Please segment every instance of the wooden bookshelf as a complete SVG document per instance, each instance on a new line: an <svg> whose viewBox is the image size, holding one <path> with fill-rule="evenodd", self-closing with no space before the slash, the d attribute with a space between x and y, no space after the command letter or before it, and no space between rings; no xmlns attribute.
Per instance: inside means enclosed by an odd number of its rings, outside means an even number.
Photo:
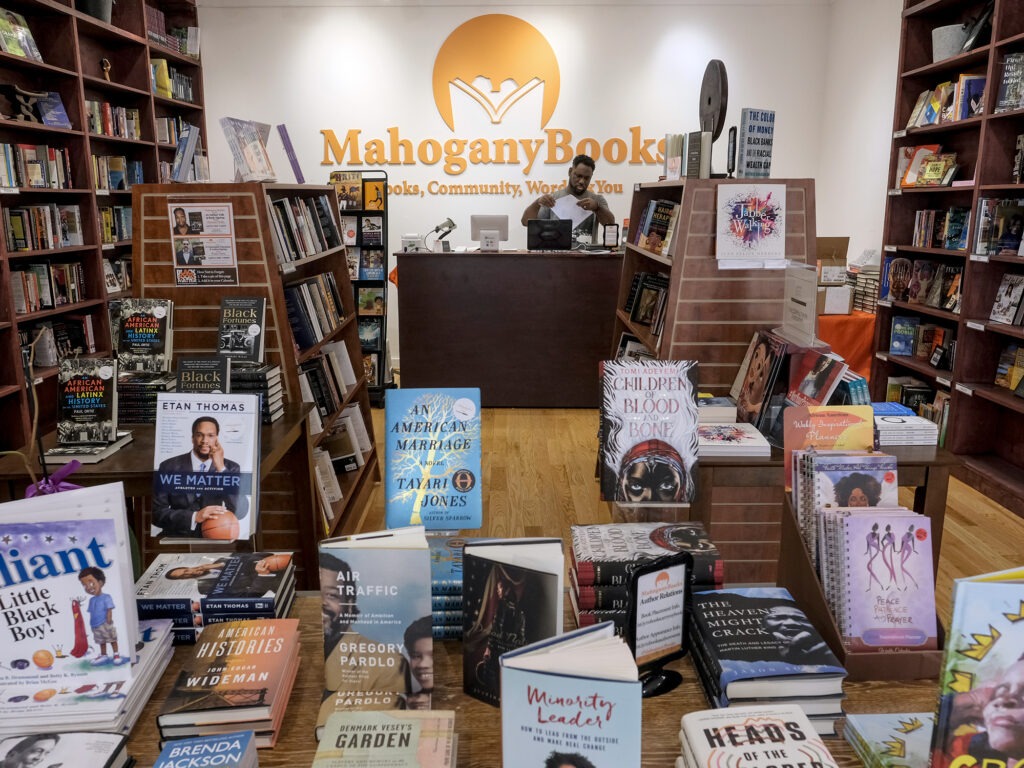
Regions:
<svg viewBox="0 0 1024 768"><path fill-rule="evenodd" d="M270 210L273 200L328 197L330 210L337 224L337 201L333 186L244 183L236 184L185 184L137 185L133 190L136 295L174 300L174 356L212 354L216 350L220 297L226 295L266 297L265 360L281 366L285 402L300 402L299 364L316 356L326 342L342 341L358 378L356 384L348 389L336 410L322 419L324 430L311 438L314 447L323 439L343 408L357 404L372 444L373 430L367 379L363 371L355 304L343 246L325 249L299 260L283 261L276 249ZM179 285L174 260L169 209L192 204L231 205L238 275L238 285ZM291 284L327 273L333 275L341 302L339 323L318 342L301 349L293 333L286 308L285 291ZM333 505L329 534L349 529L351 519L358 520L373 486L382 478L375 446L364 455L365 464L356 471L339 476L345 499ZM261 516L270 513L311 516L317 529L324 527L314 509L290 510L287 492L273 496L284 507L280 510L261 509ZM272 477L263 481L263 502L268 502L267 488L284 491L298 478Z"/></svg>
<svg viewBox="0 0 1024 768"><path fill-rule="evenodd" d="M27 0L10 7L25 17L43 61L0 52L0 82L27 90L58 92L71 123L70 129L8 119L0 121L0 143L49 146L67 152L71 188L11 187L0 193L0 214L30 206L79 206L83 245L31 250L10 250L6 236L0 239L0 419L5 427L0 436L0 449L20 448L28 441L31 423L26 377L21 364L19 333L31 332L42 322L61 322L73 314L91 317L98 355L111 354L107 302L110 297L104 283L104 259L124 263L132 258L130 236L105 242L100 217L103 207L131 209L131 191L124 190L100 191L92 157L115 156L139 162L145 182L158 182L160 162L171 163L176 145L156 142L156 120L161 117L181 118L199 126L205 136L201 62L148 39L146 20L147 3L163 11L168 27L198 26L196 4L190 0L119 0L114 4L110 24L78 11L73 0ZM12 291L12 271L28 264L72 263L80 266L83 293L79 301L27 313L16 313ZM138 111L139 139L103 135L89 128L87 106L89 100ZM165 58L192 80L192 102L155 96L151 87L151 59ZM41 434L53 429L56 421L56 380L51 371L35 371Z"/></svg>
<svg viewBox="0 0 1024 768"><path fill-rule="evenodd" d="M1017 134L1024 134L1024 109L995 114L1006 54L1024 52L1024 6L1014 0L994 0L991 32L974 50L932 62L931 29L975 18L987 3L982 0L904 0L901 37L883 239L885 253L911 260L922 258L963 267L961 311L957 314L921 305L878 298L871 385L873 399L885 399L887 377L913 375L938 391L949 392L951 400L945 447L961 458L960 478L1020 514L1024 514L1024 440L1024 400L993 384L1000 352L1008 343L1021 343L1024 333L1020 327L990 322L989 313L1004 273L1024 274L1024 258L973 252L978 233L978 201L983 198L1024 198L1024 185L1011 183ZM920 92L948 80L955 83L962 73L986 76L983 115L917 128L905 128ZM892 321L896 316L914 316L946 328L957 340L953 368L932 366L924 359L888 354ZM926 144L940 144L943 152L956 152L960 167L955 179L972 181L964 186L900 190L897 168L901 148ZM912 247L915 211L960 205L970 211L966 251Z"/></svg>

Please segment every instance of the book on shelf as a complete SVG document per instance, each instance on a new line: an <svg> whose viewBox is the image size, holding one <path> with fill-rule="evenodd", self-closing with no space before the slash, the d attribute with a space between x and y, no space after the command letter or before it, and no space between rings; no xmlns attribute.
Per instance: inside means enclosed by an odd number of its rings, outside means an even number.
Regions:
<svg viewBox="0 0 1024 768"><path fill-rule="evenodd" d="M203 356L179 356L176 365L176 392L220 394L231 392L230 379L231 359L215 355Z"/></svg>
<svg viewBox="0 0 1024 768"><path fill-rule="evenodd" d="M956 120L962 120L982 114L984 110L984 97L986 82L986 75L968 74L960 74L956 87L954 115Z"/></svg>
<svg viewBox="0 0 1024 768"><path fill-rule="evenodd" d="M665 555L688 552L693 560L691 578L693 587L720 587L724 580L724 561L699 520L673 523L644 522L578 525L570 526L572 568L575 572L575 581L580 586L608 585L621 586L628 584L630 576L637 566Z"/></svg>
<svg viewBox="0 0 1024 768"><path fill-rule="evenodd" d="M818 406L827 404L838 386L848 368L847 364L836 354L810 347L791 354L788 390L786 398L789 403L795 405Z"/></svg>
<svg viewBox="0 0 1024 768"><path fill-rule="evenodd" d="M1024 106L1024 52L1012 52L1006 54L1003 59L1001 76L994 113L998 113L1018 109Z"/></svg>
<svg viewBox="0 0 1024 768"><path fill-rule="evenodd" d="M935 712L900 713L877 714L848 713L842 736L851 746L864 765L880 768L898 768L929 765L930 745L935 722Z"/></svg>
<svg viewBox="0 0 1024 768"><path fill-rule="evenodd" d="M392 766L396 768L454 768L457 751L457 736L455 732L456 713L451 710L396 710L392 711L341 711L331 714L327 720L311 768L363 768L371 765Z"/></svg>
<svg viewBox="0 0 1024 768"><path fill-rule="evenodd" d="M611 623L603 623L540 641L506 653L501 658L501 739L504 765L593 765L595 760L603 765L636 766L640 764L642 691L636 662L630 648L622 638L615 635Z"/></svg>
<svg viewBox="0 0 1024 768"><path fill-rule="evenodd" d="M938 186L947 186L951 183L958 168L956 153L934 153L925 157L922 161L920 169L915 181L915 186L919 187Z"/></svg>
<svg viewBox="0 0 1024 768"><path fill-rule="evenodd" d="M88 756L90 768L128 768L136 762L128 755L126 735L95 731L45 732L45 726L41 724L24 735L13 736L0 742L0 764L30 768L34 765L60 766L81 764L83 756Z"/></svg>
<svg viewBox="0 0 1024 768"><path fill-rule="evenodd" d="M1005 272L1003 275L990 311L989 319L993 322L1009 324L1018 324L1021 313L1022 299L1024 295L1024 273Z"/></svg>
<svg viewBox="0 0 1024 768"><path fill-rule="evenodd" d="M724 456L771 456L771 446L767 439L751 424L744 422L718 424L714 423L702 423L697 426L698 446L699 457Z"/></svg>
<svg viewBox="0 0 1024 768"><path fill-rule="evenodd" d="M358 280L382 280L385 278L384 271L384 254L383 250L374 248L364 248L359 253Z"/></svg>
<svg viewBox="0 0 1024 768"><path fill-rule="evenodd" d="M799 705L780 703L766 705L696 711L682 715L679 735L686 768L709 768L726 765L759 767L801 765L816 768L838 768L838 764L816 731L814 725Z"/></svg>
<svg viewBox="0 0 1024 768"><path fill-rule="evenodd" d="M683 160L685 149L685 134L679 133L667 133L665 139L665 149L663 155L663 173L666 180L677 180L681 178L683 173Z"/></svg>
<svg viewBox="0 0 1024 768"><path fill-rule="evenodd" d="M366 210L381 211L385 210L386 196L385 181L382 179L376 179L364 178L363 183L363 207Z"/></svg>
<svg viewBox="0 0 1024 768"><path fill-rule="evenodd" d="M233 159L236 176L242 181L277 181L266 147L266 142L270 132L270 126L236 118L222 117L219 121Z"/></svg>
<svg viewBox="0 0 1024 768"><path fill-rule="evenodd" d="M675 218L678 211L679 204L671 200L653 200L648 204L649 212L644 215L641 227L638 231L636 243L639 247L660 255L667 253L666 244L671 238L670 232L675 223Z"/></svg>
<svg viewBox="0 0 1024 768"><path fill-rule="evenodd" d="M252 394L212 394L159 392L157 398L153 467L152 536L166 542L176 540L191 541L201 538L231 541L248 539L256 533L258 522L261 406L259 396Z"/></svg>
<svg viewBox="0 0 1024 768"><path fill-rule="evenodd" d="M939 144L927 144L904 148L897 168L903 167L903 173L898 180L898 186L902 188L913 187L917 185L917 181L926 160L942 150Z"/></svg>
<svg viewBox="0 0 1024 768"><path fill-rule="evenodd" d="M731 699L762 697L840 696L846 672L819 633L785 588L777 587L754 587L750 588L733 588L696 593L692 596L691 651L703 663L710 674L705 682L710 684L709 698L723 707ZM723 630L737 625L746 627L747 631L737 633Z"/></svg>
<svg viewBox="0 0 1024 768"><path fill-rule="evenodd" d="M380 349L383 330L382 317L360 317L358 320L358 333L362 349Z"/></svg>
<svg viewBox="0 0 1024 768"><path fill-rule="evenodd" d="M914 345L916 336L916 331L921 322L921 318L914 316L893 316L891 323L889 354L903 356L913 356Z"/></svg>
<svg viewBox="0 0 1024 768"><path fill-rule="evenodd" d="M322 540L319 544L320 587L323 611L325 690L317 721L316 735L319 739L331 712L353 709L399 709L411 697L428 698L433 688L429 550L422 525L388 530Z"/></svg>
<svg viewBox="0 0 1024 768"><path fill-rule="evenodd" d="M0 49L9 54L41 62L43 59L26 19L22 14L8 10L0 9Z"/></svg>
<svg viewBox="0 0 1024 768"><path fill-rule="evenodd" d="M600 407L600 463L601 495L604 500L687 503L695 497L697 471L697 363L693 361L669 361L646 359L605 361L600 364L602 395Z"/></svg>
<svg viewBox="0 0 1024 768"><path fill-rule="evenodd" d="M686 150L686 178L709 179L711 174L712 131L695 131L687 133Z"/></svg>
<svg viewBox="0 0 1024 768"><path fill-rule="evenodd" d="M1017 699L1024 675L1024 662L1019 658L1024 624L1020 620L1024 590L1024 569L1011 569L955 579L952 594L952 613L939 680L938 713L931 746L931 766L938 768L977 765L987 762L993 765L1012 765L1021 756L1020 730L1016 724Z"/></svg>
<svg viewBox="0 0 1024 768"><path fill-rule="evenodd" d="M339 202L339 209L344 210L359 210L363 209L362 194L363 190L362 179L362 171L332 171L329 176L329 181L335 188Z"/></svg>
<svg viewBox="0 0 1024 768"><path fill-rule="evenodd" d="M1001 387L1013 390L1024 376L1024 346L1016 342L1007 342L1002 348L998 357L995 377L993 383Z"/></svg>
<svg viewBox="0 0 1024 768"><path fill-rule="evenodd" d="M220 303L220 310L218 320L218 354L231 359L236 363L259 365L264 359L266 321L266 298L259 296L222 296Z"/></svg>
<svg viewBox="0 0 1024 768"><path fill-rule="evenodd" d="M476 529L482 525L482 488L481 446L482 428L479 388L440 388L436 389L388 389L385 395L385 519L388 527L421 524L431 530Z"/></svg>
<svg viewBox="0 0 1024 768"><path fill-rule="evenodd" d="M157 716L157 724L162 729L175 726L189 727L230 722L243 730L250 723L269 721L269 727L259 729L269 733L266 746L272 746L281 726L298 668L300 644L298 619L262 619L229 621L205 627L193 651L186 659Z"/></svg>
<svg viewBox="0 0 1024 768"><path fill-rule="evenodd" d="M734 396L737 402L737 421L747 422L762 430L768 423L768 415L770 398L780 376L784 376L789 344L779 336L769 331L759 330L754 333L733 385Z"/></svg>
<svg viewBox="0 0 1024 768"><path fill-rule="evenodd" d="M364 465L365 460L357 445L350 426L343 418L338 418L332 426L331 431L320 443L323 448L327 453L335 476L356 471L359 467Z"/></svg>
<svg viewBox="0 0 1024 768"><path fill-rule="evenodd" d="M178 768L183 765L215 764L232 768L256 768L258 761L256 752L259 737L249 730L234 729L234 732L187 738L175 738L165 741L153 768Z"/></svg>
<svg viewBox="0 0 1024 768"><path fill-rule="evenodd" d="M57 440L60 445L66 446L78 444L109 444L117 439L118 418L117 409L117 361L113 358L65 358L61 359L58 367Z"/></svg>
<svg viewBox="0 0 1024 768"><path fill-rule="evenodd" d="M929 259L914 259L912 263L911 279L908 285L906 301L913 304L924 304L936 275L937 262Z"/></svg>
<svg viewBox="0 0 1024 768"><path fill-rule="evenodd" d="M774 132L775 110L745 107L741 111L741 118L737 141L736 178L766 178L770 177Z"/></svg>
<svg viewBox="0 0 1024 768"><path fill-rule="evenodd" d="M501 702L499 657L504 653L562 633L564 555L561 539L554 538L468 539L463 551L463 691L486 703L498 706Z"/></svg>
<svg viewBox="0 0 1024 768"><path fill-rule="evenodd" d="M716 396L709 393L697 392L698 423L721 424L735 422L737 412L735 400L728 395Z"/></svg>
<svg viewBox="0 0 1024 768"><path fill-rule="evenodd" d="M97 463L113 455L123 447L132 441L133 435L130 430L118 430L115 440L109 443L97 444L58 445L45 450L44 455L47 464L53 465L64 464L76 461L82 464L92 464Z"/></svg>

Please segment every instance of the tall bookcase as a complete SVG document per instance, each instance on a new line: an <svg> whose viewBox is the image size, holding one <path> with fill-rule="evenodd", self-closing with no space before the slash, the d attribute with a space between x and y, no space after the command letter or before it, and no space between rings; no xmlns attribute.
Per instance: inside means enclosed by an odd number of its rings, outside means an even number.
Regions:
<svg viewBox="0 0 1024 768"><path fill-rule="evenodd" d="M1004 273L1024 274L1024 257L972 253L978 230L978 201L982 198L1024 197L1024 186L1011 183L1017 134L1024 134L1024 109L994 114L1006 54L1024 51L1024 6L1017 0L994 0L990 43L933 63L931 33L933 28L960 23L977 16L986 4L983 0L904 0L902 26L883 240L885 253L913 260L924 259L964 267L960 313L879 297L876 323L871 384L873 399L884 399L888 376L913 376L950 395L950 411L945 446L963 461L957 473L970 484L1024 515L1024 399L993 383L1000 351L1010 342L1024 345L1024 331L1018 326L989 322L989 314ZM920 92L944 81L956 81L961 74L986 75L983 115L917 128L905 129ZM939 143L943 151L956 152L960 168L956 178L971 182L961 186L901 190L897 176L902 148ZM937 368L928 361L889 353L892 320L901 315L942 327L957 340L953 367L941 362ZM971 210L966 251L912 247L915 211L926 209L948 209L956 205Z"/></svg>
<svg viewBox="0 0 1024 768"><path fill-rule="evenodd" d="M715 249L717 194L722 185L763 183L786 185L786 257L793 262L813 262L816 252L814 181L809 179L685 180L637 184L632 198L630 221L636 226L650 200L668 199L680 204L669 252L662 256L626 242L610 354L615 355L622 332L634 333L659 359L697 359L700 390L719 395L728 394L754 331L783 324L785 270L720 270L716 262ZM700 497L690 513L711 522L710 531L726 562L730 582L775 582L784 498L777 484L778 468L768 459L754 459L740 469L712 459L701 462ZM668 276L667 306L662 333L655 338L646 326L635 323L624 309L636 272L660 272Z"/></svg>
<svg viewBox="0 0 1024 768"><path fill-rule="evenodd" d="M373 445L373 428L367 377L362 372L362 356L357 328L355 303L347 269L344 245L281 264L276 253L269 206L273 200L329 196L329 208L337 221L337 202L333 186L244 183L236 184L183 184L137 185L133 190L136 289L133 294L144 297L169 298L174 300L174 359L183 355L212 354L216 351L220 297L226 295L266 297L265 360L281 366L285 402L300 402L299 366L322 353L324 345L341 340L357 375L356 384L348 388L335 411L323 419L324 430L313 441L315 445L327 435L333 423L348 405L357 405ZM179 285L175 273L169 211L179 205L187 207L191 204L231 205L238 276L237 286ZM301 348L291 329L285 297L286 288L325 273L333 275L341 302L340 321L317 342ZM382 476L375 447L371 447L363 466L337 476L345 498L331 506L333 521L327 533L352 532L364 510L369 493ZM261 516L277 515L273 530L284 531L295 525L294 514L310 515L310 510L291 510L289 484L309 481L304 478L272 478L261 487Z"/></svg>
<svg viewBox="0 0 1024 768"><path fill-rule="evenodd" d="M30 435L29 395L21 363L19 333L29 333L40 323L90 318L97 355L108 355L111 350L103 260L125 263L131 256L131 235L104 229L103 209L130 211L132 194L126 190L102 191L94 158L113 156L136 162L145 182L158 182L160 163L172 162L176 144L156 141L157 118L180 118L199 126L205 135L201 62L148 39L146 0L119 0L113 6L111 24L76 10L73 0L28 0L8 6L25 17L43 61L0 52L0 83L26 90L58 93L72 125L70 129L13 119L0 120L0 142L12 145L45 146L67 152L71 183L68 188L11 187L0 190L0 215L15 209L46 206L79 207L83 245L23 250L9 247L7 236L0 238L0 424L0 450L23 447ZM54 264L70 264L80 283L80 292L71 302L24 313L16 313L11 274L32 265L48 268ZM138 111L138 139L110 136L89 126L88 101ZM154 95L151 83L151 61L161 58L192 79L191 101ZM38 397L40 432L52 430L56 419L56 368L36 368L34 372ZM149 2L163 12L167 26L197 26L196 5L188 0ZM6 216L0 219L7 235Z"/></svg>

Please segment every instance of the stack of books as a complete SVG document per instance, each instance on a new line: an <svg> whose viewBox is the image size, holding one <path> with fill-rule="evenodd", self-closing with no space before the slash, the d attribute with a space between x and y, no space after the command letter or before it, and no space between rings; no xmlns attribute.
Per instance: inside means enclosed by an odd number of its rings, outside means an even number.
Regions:
<svg viewBox="0 0 1024 768"><path fill-rule="evenodd" d="M915 713L847 714L842 736L851 745L863 764L869 768L896 768L900 766L927 766L930 758L930 745L935 723L934 712L919 712Z"/></svg>
<svg viewBox="0 0 1024 768"><path fill-rule="evenodd" d="M203 634L168 695L157 718L161 739L218 735L243 731L253 731L256 748L271 747L276 743L298 668L300 639L298 619L257 619L228 622L211 626Z"/></svg>
<svg viewBox="0 0 1024 768"><path fill-rule="evenodd" d="M235 768L258 768L258 760L255 739L253 731L236 731L219 735L169 740L165 742L153 768L177 768L181 766L204 765L220 765Z"/></svg>
<svg viewBox="0 0 1024 768"><path fill-rule="evenodd" d="M750 423L739 422L737 423L699 423L697 427L698 443L698 453L699 457L724 456L742 456L746 457L771 456L771 446L767 438Z"/></svg>
<svg viewBox="0 0 1024 768"><path fill-rule="evenodd" d="M252 393L261 395L262 420L264 424L270 423L280 418L284 412L283 391L280 364L270 364L250 366L234 361L230 370L230 392L235 393Z"/></svg>
<svg viewBox="0 0 1024 768"><path fill-rule="evenodd" d="M799 705L819 735L835 734L835 720L842 716L843 684L846 672L820 635L786 589L779 587L758 588L731 588L694 594L689 642L692 659L708 701L716 708L788 704Z"/></svg>
<svg viewBox="0 0 1024 768"><path fill-rule="evenodd" d="M118 397L118 419L120 423L156 423L157 394L161 392L171 392L176 390L176 376L169 372L156 372L130 371L120 373L117 381Z"/></svg>
<svg viewBox="0 0 1024 768"><path fill-rule="evenodd" d="M174 625L173 636L176 644L194 644L204 627L234 620L286 617L296 594L292 553L244 552L218 553L171 553L158 555L136 584L136 606L141 619L170 619Z"/></svg>
<svg viewBox="0 0 1024 768"><path fill-rule="evenodd" d="M878 434L878 443L880 447L902 445L937 445L939 441L939 424L923 416L913 415L876 415L874 419Z"/></svg>
<svg viewBox="0 0 1024 768"><path fill-rule="evenodd" d="M578 627L583 627L611 620L620 634L625 627L629 604L628 594L630 575L635 567L655 557L686 551L694 557L690 584L695 591L720 588L724 578L724 562L699 521L659 523L637 522L571 526L572 560L569 572L570 587L569 594Z"/></svg>
<svg viewBox="0 0 1024 768"><path fill-rule="evenodd" d="M737 411L736 402L730 396L715 396L710 393L699 392L697 396L698 414L698 423L722 424L735 422Z"/></svg>
<svg viewBox="0 0 1024 768"><path fill-rule="evenodd" d="M438 532L426 536L430 553L432 621L433 635L435 639L461 639L463 627L462 593L463 577L463 549L466 539Z"/></svg>

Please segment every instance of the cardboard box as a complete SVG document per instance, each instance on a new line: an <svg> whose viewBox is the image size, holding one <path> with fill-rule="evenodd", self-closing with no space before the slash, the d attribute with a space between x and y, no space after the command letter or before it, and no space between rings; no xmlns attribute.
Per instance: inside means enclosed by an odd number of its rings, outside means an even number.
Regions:
<svg viewBox="0 0 1024 768"><path fill-rule="evenodd" d="M817 315L836 315L851 314L853 303L853 292L850 286L845 285L841 286L818 286L817 291Z"/></svg>
<svg viewBox="0 0 1024 768"><path fill-rule="evenodd" d="M816 242L816 251L818 270L818 285L842 285L846 283L847 254L849 242L849 237L817 237Z"/></svg>

